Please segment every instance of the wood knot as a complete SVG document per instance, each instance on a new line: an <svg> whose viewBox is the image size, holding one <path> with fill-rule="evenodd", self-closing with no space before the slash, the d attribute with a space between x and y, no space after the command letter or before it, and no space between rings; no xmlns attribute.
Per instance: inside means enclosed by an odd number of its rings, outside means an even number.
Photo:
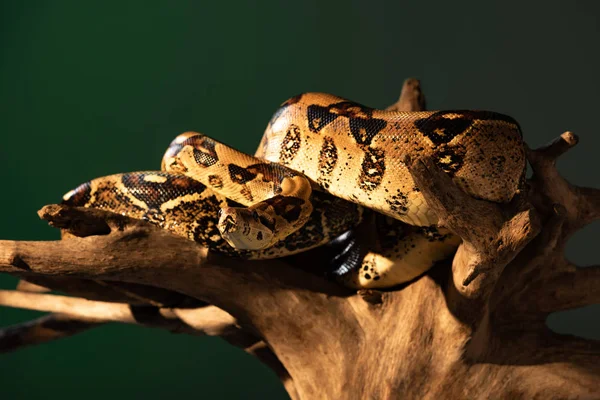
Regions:
<svg viewBox="0 0 600 400"><path fill-rule="evenodd" d="M565 206L559 203L553 203L552 206L554 214L554 216L560 218L560 219L564 219L565 218L567 214L567 210Z"/></svg>
<svg viewBox="0 0 600 400"><path fill-rule="evenodd" d="M31 270L30 266L20 257L21 256L15 255L11 261L11 265L17 268L28 271L32 271Z"/></svg>

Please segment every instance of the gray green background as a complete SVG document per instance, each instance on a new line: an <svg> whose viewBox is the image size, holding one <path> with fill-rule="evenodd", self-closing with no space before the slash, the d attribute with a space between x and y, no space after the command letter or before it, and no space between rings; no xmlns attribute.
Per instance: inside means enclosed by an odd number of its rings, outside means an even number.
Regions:
<svg viewBox="0 0 600 400"><path fill-rule="evenodd" d="M520 121L529 145L540 146L568 129L581 136L581 145L561 159L560 168L573 183L598 186L600 61L599 2L497 2L259 1L255 2L147 1L12 1L0 2L0 239L57 239L58 233L37 219L36 212L42 205L59 201L63 193L89 178L120 172L158 168L163 151L174 136L186 130L199 130L247 152L253 152L272 111L285 99L303 91L326 91L381 108L395 101L404 78L413 76L422 80L430 109L461 108L489 109L510 114ZM0 356L0 397L4 399L77 399L250 398L287 398L276 377L256 360L214 338L194 338L134 327L113 325L94 330L72 338ZM549 323L556 330L600 339L600 306L551 316ZM600 230L597 224L577 234L568 246L568 257L584 265L599 262L594 249ZM33 312L0 308L0 325L8 325L38 316ZM0 288L13 288L17 280L0 275Z"/></svg>

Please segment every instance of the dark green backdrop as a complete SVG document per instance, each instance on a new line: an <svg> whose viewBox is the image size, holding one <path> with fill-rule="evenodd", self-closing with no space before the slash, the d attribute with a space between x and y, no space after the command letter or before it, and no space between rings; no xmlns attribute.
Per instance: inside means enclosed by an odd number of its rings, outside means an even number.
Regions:
<svg viewBox="0 0 600 400"><path fill-rule="evenodd" d="M43 204L57 202L65 191L90 178L119 172L158 168L163 151L173 137L186 130L199 130L248 152L253 152L272 111L285 99L302 91L329 91L378 108L395 101L404 77L415 76L422 79L431 108L486 108L510 114L520 121L530 146L538 146L568 129L580 134L582 144L562 159L560 166L569 179L579 184L600 186L598 180L600 63L599 2L536 2L542 6L477 1L459 5L455 2L299 1L215 2L169 1L14 1L2 1L0 12L0 239L55 239L58 233L39 221L35 213ZM79 336L0 357L0 396L4 399L73 399L184 398L287 398L276 377L256 360L214 338L198 339L128 326L107 326ZM600 306L551 316L549 324L557 330L600 339ZM578 234L569 245L568 256L583 265L599 262L593 247L600 232L597 224ZM36 313L0 308L0 326L35 317ZM0 288L13 288L17 280L2 275Z"/></svg>

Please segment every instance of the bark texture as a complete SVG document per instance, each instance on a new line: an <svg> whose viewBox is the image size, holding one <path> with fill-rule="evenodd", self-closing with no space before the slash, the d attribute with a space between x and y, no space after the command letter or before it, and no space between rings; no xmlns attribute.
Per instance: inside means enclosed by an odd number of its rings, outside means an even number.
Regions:
<svg viewBox="0 0 600 400"><path fill-rule="evenodd" d="M317 257L314 252L283 260L245 262L216 255L195 244L145 223L102 211L51 205L40 210L40 217L69 233L63 240L50 242L0 241L0 270L27 280L15 291L0 291L0 304L53 312L40 320L4 329L0 334L0 351L63 337L108 322L134 323L188 334L220 336L260 358L278 374L292 399L309 399L568 398L589 399L600 398L600 342L550 332L544 321L549 313L600 303L600 266L578 267L564 258L565 243L572 234L600 217L600 189L572 186L555 170L556 158L577 144L578 138L568 131L548 146L527 152L534 174L511 204L500 205L474 199L461 192L431 159L405 159L411 173L444 226L464 239L452 260L438 265L415 281L396 290L349 292L322 277L292 266ZM417 111L426 104L417 80L406 80L399 101L389 109ZM79 297L67 297L43 293L45 286Z"/></svg>

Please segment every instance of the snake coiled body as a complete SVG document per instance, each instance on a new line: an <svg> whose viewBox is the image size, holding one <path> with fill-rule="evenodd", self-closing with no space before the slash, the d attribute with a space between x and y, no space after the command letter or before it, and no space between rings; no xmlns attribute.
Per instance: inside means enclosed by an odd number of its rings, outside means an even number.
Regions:
<svg viewBox="0 0 600 400"><path fill-rule="evenodd" d="M328 94L311 93L297 96L284 103L269 122L256 156L284 165L301 172L314 181L324 190L336 196L362 205L412 225L425 226L436 224L437 219L426 203L403 162L406 155L415 159L423 156L432 156L437 163L454 181L460 188L475 197L496 202L509 202L516 193L521 183L525 166L525 155L520 128L513 118L493 112L465 110L453 111L404 112L376 110Z"/></svg>
<svg viewBox="0 0 600 400"><path fill-rule="evenodd" d="M63 204L101 209L147 221L180 236L187 238L222 254L250 259L269 259L287 256L322 245L357 225L362 219L363 211L361 207L338 198L322 193L316 193L312 198L314 209L305 224L297 230L268 248L252 251L234 248L223 239L218 228L219 214L222 209L229 207L241 207L241 205L217 193L198 181L185 175L159 171L143 171L106 176L94 179L79 186L63 196Z"/></svg>
<svg viewBox="0 0 600 400"><path fill-rule="evenodd" d="M362 219L365 207L376 212L378 234L375 247L358 253L355 246L348 246L347 256L336 258L336 269L343 283L352 287L388 287L412 279L454 251L460 241L448 232L435 227L438 218L429 207L404 164L405 157L431 156L460 188L475 197L489 201L509 202L519 190L525 170L525 153L518 124L511 118L497 113L477 111L397 112L375 110L331 95L308 93L291 98L278 109L269 123L255 157L240 152L202 134L190 132L180 135L172 142L163 158L162 170L114 175L95 179L66 194L63 201L69 205L101 208L146 220L224 254L254 259L281 257L310 249L326 243L355 228Z"/></svg>

